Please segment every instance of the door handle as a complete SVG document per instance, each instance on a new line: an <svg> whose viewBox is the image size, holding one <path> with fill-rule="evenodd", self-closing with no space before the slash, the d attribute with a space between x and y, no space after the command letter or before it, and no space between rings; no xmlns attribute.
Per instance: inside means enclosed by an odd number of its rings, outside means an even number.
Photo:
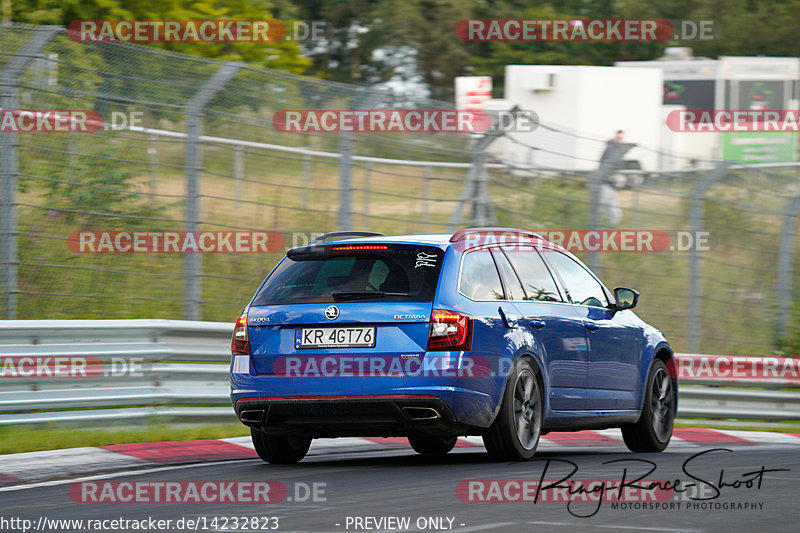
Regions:
<svg viewBox="0 0 800 533"><path fill-rule="evenodd" d="M596 324L591 322L584 323L586 328L590 333L592 333L596 332L599 328L600 327Z"/></svg>
<svg viewBox="0 0 800 533"><path fill-rule="evenodd" d="M545 321L539 318L536 318L529 321L529 324L533 329L540 330L545 327L546 323Z"/></svg>

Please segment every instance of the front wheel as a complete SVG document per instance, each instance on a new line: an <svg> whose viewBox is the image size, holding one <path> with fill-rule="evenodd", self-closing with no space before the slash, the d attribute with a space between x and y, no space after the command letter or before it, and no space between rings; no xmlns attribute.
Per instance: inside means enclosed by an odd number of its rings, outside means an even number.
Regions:
<svg viewBox="0 0 800 533"><path fill-rule="evenodd" d="M624 441L626 445L631 451L639 453L664 451L671 439L677 404L677 393L673 380L669 375L663 361L657 359L652 365L648 378L643 408L640 418L635 424L626 425L621 428Z"/></svg>
<svg viewBox="0 0 800 533"><path fill-rule="evenodd" d="M251 438L255 449L260 458L267 463L276 464L294 464L299 462L306 454L310 446L312 439L307 437L285 436L270 435L252 427L251 430Z"/></svg>
<svg viewBox="0 0 800 533"><path fill-rule="evenodd" d="M500 410L494 422L483 436L484 445L493 458L503 460L527 460L533 456L537 448L541 431L543 396L536 372L527 359L519 359L515 364L505 390Z"/></svg>

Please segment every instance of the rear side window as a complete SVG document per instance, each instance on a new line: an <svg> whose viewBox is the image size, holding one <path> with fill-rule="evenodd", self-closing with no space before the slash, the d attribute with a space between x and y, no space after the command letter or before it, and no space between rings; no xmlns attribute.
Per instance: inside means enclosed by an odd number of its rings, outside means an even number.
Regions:
<svg viewBox="0 0 800 533"><path fill-rule="evenodd" d="M510 250L506 254L517 273L524 287L526 300L558 302L562 301L555 282L549 270L538 253L534 251Z"/></svg>
<svg viewBox="0 0 800 533"><path fill-rule="evenodd" d="M433 302L444 252L437 248L402 245L387 245L387 250L359 250L335 251L335 247L328 246L323 250L285 258L259 291L253 302L253 306L301 303L326 303L350 301Z"/></svg>
<svg viewBox="0 0 800 533"><path fill-rule="evenodd" d="M493 249L492 254L499 269L502 273L505 284L508 299L513 300L521 300L525 299L525 293L521 285L516 273L503 252L498 249Z"/></svg>
<svg viewBox="0 0 800 533"><path fill-rule="evenodd" d="M462 261L459 288L460 292L469 298L476 300L504 300L504 293L498 272L491 254L488 249L484 249L464 254Z"/></svg>

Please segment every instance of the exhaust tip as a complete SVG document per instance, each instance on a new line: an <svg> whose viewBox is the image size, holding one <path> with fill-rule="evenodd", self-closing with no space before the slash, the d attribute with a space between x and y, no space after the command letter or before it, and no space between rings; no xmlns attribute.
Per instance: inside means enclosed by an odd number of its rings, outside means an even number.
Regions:
<svg viewBox="0 0 800 533"><path fill-rule="evenodd" d="M436 409L429 407L404 407L403 410L404 412L410 419L418 421L423 420L432 420L436 419L441 418L440 414Z"/></svg>
<svg viewBox="0 0 800 533"><path fill-rule="evenodd" d="M245 410L240 413L239 417L242 422L257 423L262 422L264 415L264 410Z"/></svg>

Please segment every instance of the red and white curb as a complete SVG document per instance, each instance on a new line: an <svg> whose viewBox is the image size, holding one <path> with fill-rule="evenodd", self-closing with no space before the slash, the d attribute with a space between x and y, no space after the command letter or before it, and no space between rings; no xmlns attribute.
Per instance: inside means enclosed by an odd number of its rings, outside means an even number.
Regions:
<svg viewBox="0 0 800 533"><path fill-rule="evenodd" d="M174 442L138 443L0 455L0 487L50 479L103 473L122 470L159 466L258 458L248 436L223 439ZM715 447L800 447L800 434L769 432L722 430L698 428L674 429L673 437L667 452L683 452ZM541 438L539 450L568 452L588 448L598 451L627 451L618 428L609 430L550 433ZM358 438L316 439L308 453L309 457L346 453L411 449L406 438ZM457 448L481 449L483 445L480 437L458 438Z"/></svg>

